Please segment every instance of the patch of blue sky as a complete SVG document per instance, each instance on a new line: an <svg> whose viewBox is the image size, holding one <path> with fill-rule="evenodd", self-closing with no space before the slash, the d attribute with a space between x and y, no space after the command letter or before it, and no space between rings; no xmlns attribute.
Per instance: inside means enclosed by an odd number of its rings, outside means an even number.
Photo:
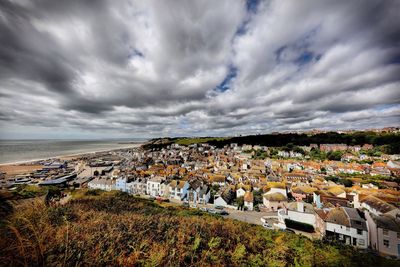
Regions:
<svg viewBox="0 0 400 267"><path fill-rule="evenodd" d="M381 111L391 109L391 108L399 106L399 104L380 104L382 105L378 105L377 108L376 106L377 110Z"/></svg>
<svg viewBox="0 0 400 267"><path fill-rule="evenodd" d="M311 62L312 61L316 60L317 56L312 52L308 51L303 51L294 62L295 63L298 65L304 65Z"/></svg>
<svg viewBox="0 0 400 267"><path fill-rule="evenodd" d="M253 14L257 13L258 6L260 2L260 0L247 0L246 3L246 9L248 13L248 17L247 15L246 17L238 27L236 32L235 35L236 36L244 35L247 31L247 26L251 20Z"/></svg>
<svg viewBox="0 0 400 267"><path fill-rule="evenodd" d="M128 56L129 58L138 57L144 57L144 54L140 51L136 49L132 49L129 54Z"/></svg>
<svg viewBox="0 0 400 267"><path fill-rule="evenodd" d="M224 92L230 89L232 82L232 80L236 78L238 70L237 67L233 66L234 65L229 65L228 70L228 72L224 79L219 85L215 87L215 90L219 92Z"/></svg>
<svg viewBox="0 0 400 267"><path fill-rule="evenodd" d="M322 56L322 54L311 51L310 46L311 46L312 40L318 31L319 27L315 27L315 28L309 31L304 34L298 39L291 43L285 44L279 47L275 52L276 63L292 63L297 65L301 67L306 64L318 61Z"/></svg>
<svg viewBox="0 0 400 267"><path fill-rule="evenodd" d="M182 129L188 129L190 128L189 121L188 123L187 119L184 118L180 120L179 123L179 128Z"/></svg>
<svg viewBox="0 0 400 267"><path fill-rule="evenodd" d="M252 13L256 13L257 11L257 10L260 0L247 0L246 3L246 8L248 12Z"/></svg>

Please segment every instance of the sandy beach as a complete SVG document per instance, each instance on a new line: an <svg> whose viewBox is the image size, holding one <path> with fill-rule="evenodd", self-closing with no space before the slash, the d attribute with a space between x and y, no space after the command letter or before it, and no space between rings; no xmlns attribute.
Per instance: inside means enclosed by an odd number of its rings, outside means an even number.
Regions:
<svg viewBox="0 0 400 267"><path fill-rule="evenodd" d="M14 165L10 164L12 165L1 165L0 168L0 172L3 172L7 174L8 175L15 175L32 172L37 170L42 169L43 166L41 165Z"/></svg>
<svg viewBox="0 0 400 267"><path fill-rule="evenodd" d="M81 157L85 155L88 155L96 153L116 151L129 148L133 148L140 147L144 143L137 143L133 144L129 144L125 147L115 149L111 149L88 151L77 153L65 155L61 155L48 158L36 159L7 163L0 163L0 172L4 172L7 176L28 173L42 168L43 166L36 163L39 161L55 159L60 160L73 160Z"/></svg>

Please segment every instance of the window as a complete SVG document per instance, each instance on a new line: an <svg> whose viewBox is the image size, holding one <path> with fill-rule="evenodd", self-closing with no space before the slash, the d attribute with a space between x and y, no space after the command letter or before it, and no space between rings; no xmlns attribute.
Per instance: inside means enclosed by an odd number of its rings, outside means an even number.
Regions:
<svg viewBox="0 0 400 267"><path fill-rule="evenodd" d="M397 232L397 238L400 239L400 232Z"/></svg>
<svg viewBox="0 0 400 267"><path fill-rule="evenodd" d="M388 248L390 245L389 244L389 240L384 239L383 241L383 245Z"/></svg>
<svg viewBox="0 0 400 267"><path fill-rule="evenodd" d="M350 231L350 227L347 227L346 225L346 231Z"/></svg>
<svg viewBox="0 0 400 267"><path fill-rule="evenodd" d="M388 236L389 235L389 231L387 229L383 229L383 235Z"/></svg>
<svg viewBox="0 0 400 267"><path fill-rule="evenodd" d="M357 233L358 235L362 235L363 231L359 229L357 229Z"/></svg>

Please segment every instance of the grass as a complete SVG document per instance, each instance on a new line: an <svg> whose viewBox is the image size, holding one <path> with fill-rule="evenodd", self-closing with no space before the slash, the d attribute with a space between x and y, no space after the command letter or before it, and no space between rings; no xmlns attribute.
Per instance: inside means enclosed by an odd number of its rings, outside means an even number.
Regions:
<svg viewBox="0 0 400 267"><path fill-rule="evenodd" d="M23 185L18 185L16 189L13 191L12 192L14 196L15 199L20 199L31 198L40 196L44 196L47 192L48 188L42 187L40 187L36 185L31 185L21 184Z"/></svg>
<svg viewBox="0 0 400 267"><path fill-rule="evenodd" d="M276 231L265 230L261 227L215 216L196 210L181 207L163 206L151 201L133 197L119 192L104 192L89 193L83 191L75 195L70 202L63 206L48 207L39 199L22 205L7 218L7 223L0 228L0 266L52 266L56 265L75 266L85 265L98 266L110 265L127 266L299 266L389 266L394 263L368 254L361 254L351 247L343 247L318 241L313 241L298 235Z"/></svg>

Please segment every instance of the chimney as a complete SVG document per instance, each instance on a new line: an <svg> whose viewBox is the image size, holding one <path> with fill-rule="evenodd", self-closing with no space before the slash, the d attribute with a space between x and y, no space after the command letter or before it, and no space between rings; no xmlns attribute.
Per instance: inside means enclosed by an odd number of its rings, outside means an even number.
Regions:
<svg viewBox="0 0 400 267"><path fill-rule="evenodd" d="M302 202L297 202L297 208L298 212L304 212L304 203Z"/></svg>

